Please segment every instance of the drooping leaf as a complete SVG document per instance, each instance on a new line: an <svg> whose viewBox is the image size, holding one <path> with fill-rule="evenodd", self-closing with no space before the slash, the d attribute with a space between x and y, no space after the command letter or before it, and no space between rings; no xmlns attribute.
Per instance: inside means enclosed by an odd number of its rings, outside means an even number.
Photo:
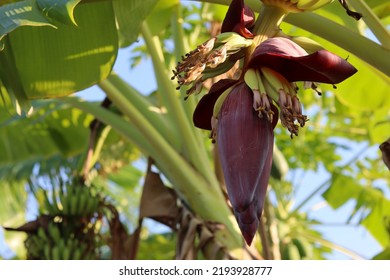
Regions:
<svg viewBox="0 0 390 280"><path fill-rule="evenodd" d="M111 259L115 260L134 259L137 252L140 235L140 228L137 228L132 234L128 234L126 228L119 218L119 213L113 205L108 205L107 207L111 213L110 213L112 217L109 220L109 225L111 237L107 245L110 247L111 253Z"/></svg>
<svg viewBox="0 0 390 280"><path fill-rule="evenodd" d="M165 29L169 23L175 7L180 2L177 0L159 0L152 10L151 11L149 15L147 16L146 21L150 30L153 35L158 35L161 31Z"/></svg>
<svg viewBox="0 0 390 280"><path fill-rule="evenodd" d="M17 28L23 26L48 26L55 27L46 17L41 13L39 8L35 0L24 0L26 1L21 1L0 6L0 41L6 35ZM4 45L0 44L0 49L2 49Z"/></svg>
<svg viewBox="0 0 390 280"><path fill-rule="evenodd" d="M177 199L176 193L170 188L166 187L158 174L149 170L147 173L144 184L144 187L141 199L140 207L140 211L139 218L142 219L147 218L151 218L157 221L173 228L176 227L175 223L179 213L179 209L176 203Z"/></svg>
<svg viewBox="0 0 390 280"><path fill-rule="evenodd" d="M0 226L8 225L9 226L13 226L15 221L14 222L14 218L19 215L23 215L24 211L25 211L27 198L27 194L25 190L25 186L24 181L14 181L12 182L0 179L0 190L1 194L0 199Z"/></svg>
<svg viewBox="0 0 390 280"><path fill-rule="evenodd" d="M390 103L389 105L386 109L386 107L382 108L379 109L374 112L372 117L370 120L370 128L369 126L370 139L372 143L376 144L384 142L390 135L389 133L390 129Z"/></svg>
<svg viewBox="0 0 390 280"><path fill-rule="evenodd" d="M59 21L65 24L77 24L74 18L73 12L76 5L82 0L58 0L54 1L52 0L36 0L38 6L41 10L43 14L47 17L53 20Z"/></svg>
<svg viewBox="0 0 390 280"><path fill-rule="evenodd" d="M374 207L372 212L363 220L362 224L371 234L382 246L388 246L390 243L389 233L387 231L386 226L384 222L385 221L384 217L390 213L390 204L389 200L384 199L379 201Z"/></svg>
<svg viewBox="0 0 390 280"><path fill-rule="evenodd" d="M16 67L18 71L18 77L28 98L32 99L64 96L86 88L102 80L108 76L116 59L118 43L114 12L110 1L100 1L83 5L79 5L75 11L75 17L79 26L71 26L58 23L58 29L27 27L16 30L9 35L10 55L13 55Z"/></svg>
<svg viewBox="0 0 390 280"><path fill-rule="evenodd" d="M149 14L158 1L156 0L134 0L130 1L126 0L117 0L113 1L113 5L115 12L116 19L118 24L119 32L124 42L120 43L122 47L127 46L137 40L140 29L142 23Z"/></svg>
<svg viewBox="0 0 390 280"><path fill-rule="evenodd" d="M370 188L364 187L357 181L351 177L343 175L338 175L331 186L326 190L323 196L332 208L337 209L351 199L356 200L358 205L368 210L367 216L363 219L362 224L383 247L389 243L389 239L384 222L384 217L390 213L390 200L386 198L382 192L375 188ZM354 210L356 213L357 209Z"/></svg>
<svg viewBox="0 0 390 280"><path fill-rule="evenodd" d="M0 73L1 95L4 101L8 95L13 101L15 109L16 107L16 111L20 116L22 113L28 113L31 107L31 104L24 89L19 76L17 68L16 69L15 59L10 46L8 38L4 39L6 47L0 52Z"/></svg>
<svg viewBox="0 0 390 280"><path fill-rule="evenodd" d="M377 110L386 106L390 109L389 98L389 94L390 78L385 76L358 59L351 59L351 63L358 69L358 73L338 85L336 90L334 91L340 101L344 104L352 108L360 110Z"/></svg>
<svg viewBox="0 0 390 280"><path fill-rule="evenodd" d="M0 124L0 161L0 168L7 165L15 165L23 162L27 164L44 159L48 159L59 155L67 157L77 155L85 147L89 132L87 128L92 118L92 117L75 108L63 107L57 103L46 103L39 105L33 115L29 117L22 117L18 118L12 117Z"/></svg>
<svg viewBox="0 0 390 280"><path fill-rule="evenodd" d="M357 198L358 194L357 191L360 190L360 185L355 182L352 178L347 176L339 175L333 182L331 186L323 193L323 197L325 198L327 202L332 208L336 209L340 207L344 204L351 199Z"/></svg>

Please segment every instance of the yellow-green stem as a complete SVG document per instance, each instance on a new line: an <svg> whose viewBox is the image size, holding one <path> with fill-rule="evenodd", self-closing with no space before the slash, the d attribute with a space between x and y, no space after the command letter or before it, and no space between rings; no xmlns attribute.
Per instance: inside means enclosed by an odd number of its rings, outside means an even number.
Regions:
<svg viewBox="0 0 390 280"><path fill-rule="evenodd" d="M273 37L280 31L279 27L284 18L289 12L279 7L270 6L266 5L262 5L259 16L252 31L255 36L253 39L253 43L251 47L248 48L246 57L250 58L256 47L269 38ZM250 61L246 59L245 64L246 64Z"/></svg>
<svg viewBox="0 0 390 280"><path fill-rule="evenodd" d="M255 45L258 45L269 38L274 37L280 30L280 25L284 18L289 12L279 7L263 5L260 11L260 13L253 30L255 37L254 39Z"/></svg>
<svg viewBox="0 0 390 280"><path fill-rule="evenodd" d="M386 48L390 49L390 33L386 28L381 22L379 18L376 15L365 2L366 1L360 0L354 0L356 1L351 1L350 3L356 10L357 11L363 14L363 18L362 18L367 25L376 37L381 43Z"/></svg>
<svg viewBox="0 0 390 280"><path fill-rule="evenodd" d="M176 61L180 61L182 56L189 51L188 43L184 41L186 38L185 34L184 34L182 25L183 21L181 10L181 5L176 5L173 15L172 20L172 28L173 38L175 45L175 55ZM180 98L183 107L186 113L189 120L192 121L192 114L194 110L196 105L195 98L188 98L185 102L184 98ZM181 96L185 96L185 91L184 87L180 87L180 92Z"/></svg>
<svg viewBox="0 0 390 280"><path fill-rule="evenodd" d="M88 170L95 165L95 163L99 160L100 154L101 152L108 135L111 130L111 127L109 126L105 126L107 127L104 127L98 138L96 143L95 144L93 155L90 164L89 162Z"/></svg>
<svg viewBox="0 0 390 280"><path fill-rule="evenodd" d="M171 121L176 125L181 134L183 140L184 152L187 157L200 173L207 179L210 184L210 188L218 188L218 183L210 167L210 164L205 150L200 148L202 147L196 139L196 138L193 126L188 119L182 105L179 100L178 96L173 84L170 79L166 69L159 39L157 37L153 37L145 21L142 25L141 30L146 45L152 58L153 63L159 90L167 103L166 106L172 115Z"/></svg>
<svg viewBox="0 0 390 280"><path fill-rule="evenodd" d="M183 55L188 52L189 48L188 39L187 41L184 33L183 26L182 9L182 5L176 5L172 19L172 26L173 38L175 45L175 55L176 61L180 61ZM193 97L188 99L184 100L184 98L180 98L181 104L185 111L187 116L190 123L192 123L192 118L196 105L196 96L191 96ZM199 146L203 147L203 135L199 129L194 130L195 139L199 144ZM184 97L186 93L184 87L180 87L180 95Z"/></svg>
<svg viewBox="0 0 390 280"><path fill-rule="evenodd" d="M60 100L72 106L92 115L104 123L111 126L111 127L137 146L145 155L149 155L153 148L133 125L126 121L122 116L118 115L113 112L98 105L89 102L83 101L77 98L73 97L65 97Z"/></svg>
<svg viewBox="0 0 390 280"><path fill-rule="evenodd" d="M211 186L209 181L205 181L199 172L191 166L184 158L180 156L179 152L172 147L145 118L137 109L133 104L124 98L121 92L120 92L107 81L103 81L98 85L103 88L109 98L141 133L153 148L152 152L150 153L159 163L164 163L164 167L167 171L167 177L176 183L178 190L184 195L183 199L187 201L191 207L202 207L208 203L196 206L192 203L192 199L201 196L203 200L206 197L223 197L219 188Z"/></svg>
<svg viewBox="0 0 390 280"><path fill-rule="evenodd" d="M175 149L179 149L180 145L179 132L172 126L168 120L166 115L160 112L153 111L154 107L153 104L148 101L145 96L144 96L129 84L122 79L121 77L114 73L111 73L107 79L106 78L105 84L110 83L114 87L121 92L123 96L137 108L140 112L159 132Z"/></svg>

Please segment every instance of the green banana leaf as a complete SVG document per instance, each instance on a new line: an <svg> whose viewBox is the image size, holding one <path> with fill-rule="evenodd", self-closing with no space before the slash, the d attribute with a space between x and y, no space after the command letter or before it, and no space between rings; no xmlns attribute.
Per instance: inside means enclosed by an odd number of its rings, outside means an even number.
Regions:
<svg viewBox="0 0 390 280"><path fill-rule="evenodd" d="M68 95L89 87L105 79L111 71L116 58L120 40L128 45L136 40L143 20L153 11L154 16L149 17L149 21L153 28L153 34L160 32L169 21L173 8L179 1L136 0L132 1L117 0L97 1L63 0L50 1L44 0L27 0L14 3L9 3L0 7L0 34L3 50L0 54L0 80L3 87L1 91L2 96L9 94L26 113L30 109L29 99L55 98Z"/></svg>
<svg viewBox="0 0 390 280"><path fill-rule="evenodd" d="M66 24L67 23L71 25L77 25L74 16L74 8L78 5L81 0L57 0L55 6L53 7L53 0L36 0L38 6L48 19L61 22Z"/></svg>
<svg viewBox="0 0 390 280"><path fill-rule="evenodd" d="M119 0L113 1L113 5L115 12L116 18L118 22L119 32L121 40L121 47L127 46L137 40L141 26L142 22L147 16L153 8L159 1L155 0L134 0L130 1L126 0Z"/></svg>
<svg viewBox="0 0 390 280"><path fill-rule="evenodd" d="M383 247L389 244L389 239L384 222L384 217L390 213L390 201L380 190L363 186L354 178L343 175L338 175L332 184L323 194L323 196L332 208L336 209L340 207L350 200L356 200L356 211L364 208L370 210L369 214L363 218L362 224Z"/></svg>
<svg viewBox="0 0 390 280"><path fill-rule="evenodd" d="M35 0L28 0L24 1L20 1L15 3L1 3L0 10L0 41L9 33L19 27L26 26L48 26L55 27L41 12L39 7ZM2 45L1 49L4 47Z"/></svg>
<svg viewBox="0 0 390 280"><path fill-rule="evenodd" d="M66 107L54 102L36 103L36 109L32 115L28 117L14 117L6 119L7 114L12 114L11 112L7 113L4 106L0 106L1 112L0 117L0 168L6 166L15 166L17 163L26 162L24 163L50 159L58 155L66 157L74 156L82 152L85 147L89 132L88 127L93 117L75 108Z"/></svg>
<svg viewBox="0 0 390 280"><path fill-rule="evenodd" d="M115 61L118 47L116 29L113 10L110 2L98 2L93 4L79 5L75 11L75 17L78 22L78 26L73 26L58 24L57 29L47 28L24 27L16 30L7 37L9 47L13 55L17 70L14 75L19 77L28 98L32 99L57 97L67 95L88 87L108 76Z"/></svg>

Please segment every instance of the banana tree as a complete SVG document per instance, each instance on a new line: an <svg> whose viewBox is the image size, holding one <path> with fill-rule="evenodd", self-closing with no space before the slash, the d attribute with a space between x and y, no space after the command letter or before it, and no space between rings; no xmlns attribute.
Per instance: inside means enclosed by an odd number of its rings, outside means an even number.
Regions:
<svg viewBox="0 0 390 280"><path fill-rule="evenodd" d="M298 134L296 122L303 126L308 119L315 118L310 133L317 135L326 109L330 129L324 131L325 137L350 135L373 145L385 142L390 130L388 89L390 70L390 36L386 26L388 18L386 1L351 1L350 7L343 1L295 1L286 1L282 7L278 1L242 1L210 0L198 5L199 15L221 23L221 34L205 31L205 22L199 20L191 27L186 26L188 6L178 1L144 1L106 0L62 1L26 0L22 1L5 1L0 8L2 24L0 62L1 93L4 102L2 114L0 160L4 180L9 180L16 166L22 165L32 172L34 164L58 157L78 159L72 170L87 184L100 161L102 149L111 143L107 140L108 130L138 149L149 161L140 208L140 219L151 217L172 227L177 233L179 258L196 258L193 248L201 248L205 258L291 258L303 257L316 258L301 244L308 241L332 248L318 233L295 221L307 219L298 211L318 192L327 189L324 197L333 207L339 207L352 197L358 201L355 212L364 207L372 211L361 221L384 248L388 245L386 226L371 226L384 217L389 205L388 199L378 191L363 187L361 181L352 183L353 173L343 174L342 166L334 166L335 147L324 142L320 147L330 148L330 154L322 158L309 146L322 140L311 140L304 127L295 138L295 145L307 150L305 162L324 162L332 177L294 208L285 204L291 192L267 188L279 198L276 205L266 199L267 186L284 185L288 161L291 168L312 168L292 161L294 153L289 136ZM134 44L140 37L144 45L141 54L151 59L157 84L156 92L148 97L112 71L119 49ZM236 123L219 114L229 115L228 111L242 112L232 106L238 101L233 99L233 90L241 92L255 92L254 97L246 93L244 117ZM71 94L97 84L108 99L102 103L84 101ZM244 146L252 139L258 139L254 152L249 152L232 172L229 158L243 154L236 146ZM163 207L149 195L155 192L177 207L170 211L155 213L149 204ZM238 139L243 132L237 128L253 121L253 100L256 112L254 131L265 129ZM327 97L316 100L296 87L297 81L308 81L304 85ZM386 171L380 166L377 174L370 174L358 179L370 182L385 177ZM321 109L311 116L303 115L298 96L304 107L319 104ZM336 201L341 182L346 182L350 187L343 201ZM211 130L219 148L214 147L204 131L194 127ZM275 129L277 147L273 143L273 132L279 113L282 121ZM363 33L368 29L378 38L376 42L367 38ZM157 178L151 167L156 167L162 178ZM379 200L384 207L379 209L372 206ZM370 88L375 94L368 96L364 88ZM370 196L354 195L357 191L371 194ZM258 231L253 247L248 246ZM172 221L180 217L179 228ZM221 17L220 6L209 3L225 5ZM167 45L174 43L174 48L169 52ZM280 131L281 126L287 127L290 132ZM348 126L338 119L349 119ZM207 83L210 79L215 83L211 88ZM239 214L248 207L249 214ZM179 84L171 79L172 71ZM186 239L192 241L192 246L184 243ZM253 174L245 173L254 166ZM134 258L134 253L121 255ZM30 178L28 172L22 178ZM294 103L292 111L287 108ZM193 65L202 62L198 68ZM337 115L331 109L337 108Z"/></svg>

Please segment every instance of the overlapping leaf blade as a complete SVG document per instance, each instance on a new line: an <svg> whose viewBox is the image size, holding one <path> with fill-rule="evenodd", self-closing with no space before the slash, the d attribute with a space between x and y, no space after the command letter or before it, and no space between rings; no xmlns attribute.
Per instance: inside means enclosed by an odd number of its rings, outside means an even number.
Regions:
<svg viewBox="0 0 390 280"><path fill-rule="evenodd" d="M16 30L9 35L10 44L19 76L28 99L50 98L68 95L88 87L106 78L111 70L116 58L118 43L114 14L111 3L104 1L79 6L76 10L75 15L78 20L78 26L73 26L58 24L58 29L26 27Z"/></svg>
<svg viewBox="0 0 390 280"><path fill-rule="evenodd" d="M85 140L88 136L89 132L87 128L93 117L82 112L78 109L60 106L55 103L46 103L43 107L37 105L36 112L29 118L22 117L13 119L0 124L0 169L4 166L12 166L22 162L27 163L52 158L59 155L64 156L73 156L81 152L85 146ZM0 107L2 111L5 107Z"/></svg>
<svg viewBox="0 0 390 280"><path fill-rule="evenodd" d="M389 244L388 235L383 221L384 217L390 213L390 202L380 190L373 188L363 187L359 182L348 176L342 175L338 175L331 185L323 195L323 196L332 208L336 209L340 207L350 200L356 200L357 206L362 209L364 208L369 210L369 214L363 218L362 224L381 245L385 246Z"/></svg>
<svg viewBox="0 0 390 280"><path fill-rule="evenodd" d="M78 5L81 0L56 0L54 6L52 0L36 0L38 6L47 18L54 20L59 21L66 24L76 24L73 12L74 12L74 8Z"/></svg>
<svg viewBox="0 0 390 280"><path fill-rule="evenodd" d="M116 17L118 24L119 32L122 38L122 46L127 46L137 40L139 32L142 22L149 14L152 9L158 1L156 0L134 0L130 1L126 0L117 0L113 1L113 5L115 12Z"/></svg>
<svg viewBox="0 0 390 280"><path fill-rule="evenodd" d="M17 28L23 26L54 26L41 12L35 0L26 0L1 6L0 7L0 41L6 35Z"/></svg>

